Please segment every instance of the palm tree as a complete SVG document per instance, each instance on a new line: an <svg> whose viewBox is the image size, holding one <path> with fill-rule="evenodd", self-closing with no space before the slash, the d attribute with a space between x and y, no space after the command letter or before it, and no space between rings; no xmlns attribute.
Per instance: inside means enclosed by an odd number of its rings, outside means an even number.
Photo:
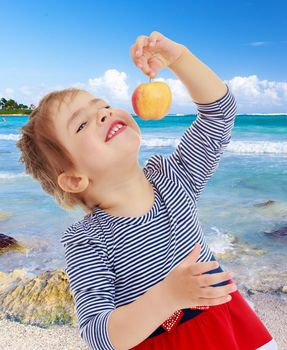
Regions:
<svg viewBox="0 0 287 350"><path fill-rule="evenodd" d="M11 109L9 110L17 109L18 107L18 105L16 101L12 99L9 99L7 102L5 107L7 108L5 109Z"/></svg>
<svg viewBox="0 0 287 350"><path fill-rule="evenodd" d="M23 104L19 104L18 107L18 109L28 109L28 106Z"/></svg>
<svg viewBox="0 0 287 350"><path fill-rule="evenodd" d="M29 109L27 105L20 103L22 104L18 104L15 100L11 99L8 100L4 98L1 98L0 101L0 109L7 110L24 109ZM36 106L32 105L30 105L34 107Z"/></svg>
<svg viewBox="0 0 287 350"><path fill-rule="evenodd" d="M5 98L1 98L0 103L1 109L6 109L7 100Z"/></svg>

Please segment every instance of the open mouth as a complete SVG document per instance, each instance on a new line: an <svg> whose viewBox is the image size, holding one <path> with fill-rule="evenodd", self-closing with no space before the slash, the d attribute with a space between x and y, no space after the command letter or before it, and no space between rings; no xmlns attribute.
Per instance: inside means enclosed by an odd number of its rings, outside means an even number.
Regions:
<svg viewBox="0 0 287 350"><path fill-rule="evenodd" d="M111 139L119 134L127 128L127 125L125 124L121 121L115 121L117 122L113 122L107 134L105 142L107 142Z"/></svg>

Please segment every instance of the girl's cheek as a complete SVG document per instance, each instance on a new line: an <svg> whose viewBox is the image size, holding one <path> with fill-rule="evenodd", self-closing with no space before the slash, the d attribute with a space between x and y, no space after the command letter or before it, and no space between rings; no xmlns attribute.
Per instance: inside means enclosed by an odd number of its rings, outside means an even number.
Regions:
<svg viewBox="0 0 287 350"><path fill-rule="evenodd" d="M88 157L90 154L95 154L100 152L100 146L104 141L105 140L101 140L101 144L100 141L97 135L94 134L96 133L92 133L84 135L83 136L80 143L81 152L83 152L83 156L85 156L84 151Z"/></svg>

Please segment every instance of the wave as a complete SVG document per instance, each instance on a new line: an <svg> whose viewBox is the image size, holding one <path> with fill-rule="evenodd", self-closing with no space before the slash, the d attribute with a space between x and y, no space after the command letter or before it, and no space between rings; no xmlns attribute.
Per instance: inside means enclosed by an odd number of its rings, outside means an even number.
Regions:
<svg viewBox="0 0 287 350"><path fill-rule="evenodd" d="M239 113L235 115L237 115L252 116L250 115L255 116L268 116L283 115L287 116L287 113Z"/></svg>
<svg viewBox="0 0 287 350"><path fill-rule="evenodd" d="M160 138L156 137L158 138L149 138L151 139L142 138L142 142L140 143L144 146L151 147L161 147L172 146L176 147L179 142L179 139L173 138Z"/></svg>
<svg viewBox="0 0 287 350"><path fill-rule="evenodd" d="M261 141L231 141L229 145L227 146L226 151L228 151L234 153L243 153L264 154L287 154L287 142L283 142Z"/></svg>
<svg viewBox="0 0 287 350"><path fill-rule="evenodd" d="M242 153L263 154L287 154L287 142L258 141L233 141L231 140L226 149L225 152L237 153L242 154ZM170 146L175 148L179 144L180 138L154 138L148 139L142 138L142 146L153 147L165 147Z"/></svg>
<svg viewBox="0 0 287 350"><path fill-rule="evenodd" d="M14 173L4 172L0 172L0 180L5 179L13 179L23 177L25 177L30 176L28 174L24 173Z"/></svg>
<svg viewBox="0 0 287 350"><path fill-rule="evenodd" d="M20 135L18 134L0 134L0 140L13 140L17 141L20 137Z"/></svg>
<svg viewBox="0 0 287 350"><path fill-rule="evenodd" d="M287 142L258 141L231 141L226 148L226 152L239 153L243 153L266 154L266 153L273 154L287 154ZM152 136L151 138L143 137L142 140L142 145L149 147L168 147L170 146L176 148L181 138L162 138ZM15 141L19 139L19 134L0 134L0 140L13 140Z"/></svg>

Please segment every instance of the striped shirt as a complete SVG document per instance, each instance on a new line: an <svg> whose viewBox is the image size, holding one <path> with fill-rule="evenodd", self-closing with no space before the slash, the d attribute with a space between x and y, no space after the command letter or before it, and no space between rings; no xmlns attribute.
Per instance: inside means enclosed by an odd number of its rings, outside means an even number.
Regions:
<svg viewBox="0 0 287 350"><path fill-rule="evenodd" d="M152 208L145 215L137 217L128 217L114 216L96 207L93 212L67 228L61 239L65 252L66 271L70 284L70 289L74 297L76 314L81 338L87 343L90 349L114 350L108 334L108 320L112 311L116 308L134 301L154 285L158 283L190 253L197 241L201 244L201 252L198 262L210 261L213 254L207 243L198 219L197 201L205 185L218 166L221 155L230 141L236 113L236 101L227 85L227 92L223 97L213 103L205 104L196 103L198 112L196 120L187 128L174 152L165 157L157 154L150 157L143 169L144 174L153 187L155 200Z"/></svg>

